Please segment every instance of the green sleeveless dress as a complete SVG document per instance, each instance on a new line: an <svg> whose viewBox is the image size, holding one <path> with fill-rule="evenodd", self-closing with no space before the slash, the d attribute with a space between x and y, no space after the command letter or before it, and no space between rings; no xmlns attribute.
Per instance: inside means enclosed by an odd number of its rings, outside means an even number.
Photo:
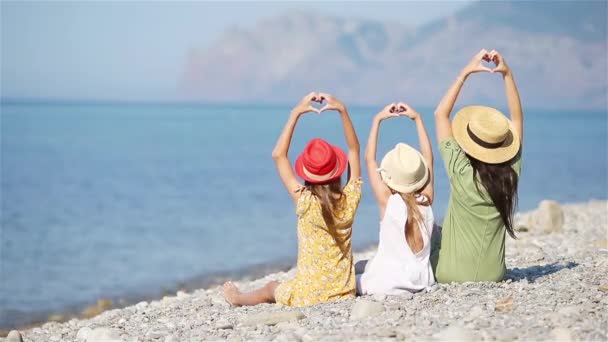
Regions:
<svg viewBox="0 0 608 342"><path fill-rule="evenodd" d="M431 260L437 282L443 283L475 281L502 281L506 272L505 259L505 245L506 229L498 211L480 183L479 188L482 192L478 191L473 178L473 170L467 157L454 138L451 137L441 142L439 148L450 182L451 190L448 207L444 221L441 236L434 241ZM521 169L521 150L512 162L512 166L519 177Z"/></svg>

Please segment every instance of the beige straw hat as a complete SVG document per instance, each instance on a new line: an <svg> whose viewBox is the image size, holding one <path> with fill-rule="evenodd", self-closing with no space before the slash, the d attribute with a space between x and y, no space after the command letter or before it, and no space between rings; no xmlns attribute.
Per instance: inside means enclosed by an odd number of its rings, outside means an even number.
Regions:
<svg viewBox="0 0 608 342"><path fill-rule="evenodd" d="M464 151L471 156L485 163L494 164L502 163L511 160L518 152L520 148L520 138L514 128L512 122L505 117L506 116L496 109L484 106L468 106L461 109L455 116L453 120L452 127L454 137L457 142Z"/></svg>
<svg viewBox="0 0 608 342"><path fill-rule="evenodd" d="M421 154L409 145L403 143L399 143L390 151L382 159L379 171L383 181L387 186L396 191L402 193L413 193L423 188L427 182L429 177L429 171L426 162Z"/></svg>

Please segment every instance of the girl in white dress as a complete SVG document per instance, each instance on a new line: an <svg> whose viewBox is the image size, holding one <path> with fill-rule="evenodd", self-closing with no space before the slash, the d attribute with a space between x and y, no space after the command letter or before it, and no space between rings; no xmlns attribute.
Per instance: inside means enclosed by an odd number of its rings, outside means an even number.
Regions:
<svg viewBox="0 0 608 342"><path fill-rule="evenodd" d="M433 156L430 141L420 114L404 103L392 104L387 106L374 118L365 155L371 185L380 210L380 223L379 244L377 252L373 259L368 262L363 273L357 276L357 293L361 295L370 294L386 294L391 295L419 291L434 284L435 280L429 259L434 218L431 206L434 197L433 180ZM385 155L379 168L376 159L377 138L380 123L386 118L405 116L415 121L419 137L421 153L406 144L400 143Z"/></svg>

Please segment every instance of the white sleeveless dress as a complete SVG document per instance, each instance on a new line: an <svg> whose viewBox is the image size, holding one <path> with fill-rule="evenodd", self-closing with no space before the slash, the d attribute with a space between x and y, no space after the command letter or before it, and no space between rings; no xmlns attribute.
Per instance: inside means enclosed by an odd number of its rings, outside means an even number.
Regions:
<svg viewBox="0 0 608 342"><path fill-rule="evenodd" d="M417 253L413 253L406 240L405 233L405 226L409 212L407 206L399 194L393 194L388 200L384 216L380 224L379 243L376 255L367 264L364 272L356 277L357 293L361 295L370 294L379 294L396 295L406 292L416 292L433 285L435 281L430 262L431 238L434 222L433 212L431 206L418 205L425 226L420 226L424 244L422 249ZM426 201L425 197L419 196L418 202Z"/></svg>

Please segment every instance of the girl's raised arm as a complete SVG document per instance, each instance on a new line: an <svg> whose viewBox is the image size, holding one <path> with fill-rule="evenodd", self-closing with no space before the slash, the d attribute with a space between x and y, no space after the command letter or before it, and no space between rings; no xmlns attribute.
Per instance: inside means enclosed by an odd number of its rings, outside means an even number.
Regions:
<svg viewBox="0 0 608 342"><path fill-rule="evenodd" d="M421 115L408 105L404 103L399 103L397 106L397 110L400 115L404 115L415 121L419 139L420 151L426 162L429 169L429 180L421 192L429 201L428 205L432 204L434 197L434 164L432 146L425 126Z"/></svg>
<svg viewBox="0 0 608 342"><path fill-rule="evenodd" d="M397 108L395 103L391 103L376 115L372 124L365 153L365 159L370 183L379 207L381 219L383 217L388 200L391 195L391 191L384 183L378 170L378 164L376 158L378 134L380 123L387 118L399 116L397 112Z"/></svg>
<svg viewBox="0 0 608 342"><path fill-rule="evenodd" d="M470 74L478 72L492 72L492 70L482 65L482 60L491 61L490 56L486 49L482 49L473 57L469 63L461 72L457 78L448 90L440 102L435 111L436 129L438 143L442 142L446 139L452 136L452 132L450 119L450 115L457 98L466 79Z"/></svg>
<svg viewBox="0 0 608 342"><path fill-rule="evenodd" d="M297 202L300 194L297 190L301 188L302 184L297 179L288 158L288 152L293 134L297 121L302 114L309 112L318 112L318 110L311 105L311 102L320 102L320 96L316 93L312 92L306 96L294 107L282 132L273 150L272 155L281 179L294 202Z"/></svg>
<svg viewBox="0 0 608 342"><path fill-rule="evenodd" d="M496 68L492 71L495 72L502 73L505 84L505 91L511 120L516 130L519 135L520 141L523 141L523 113L519 93L517 88L511 71L501 54L494 50L489 53L491 60L496 64Z"/></svg>
<svg viewBox="0 0 608 342"><path fill-rule="evenodd" d="M350 170L350 179L357 179L361 177L360 154L360 146L354 127L344 104L330 94L323 93L319 93L320 101L326 100L327 104L319 111L331 110L335 110L339 112L341 117L345 136L348 147L348 158Z"/></svg>

